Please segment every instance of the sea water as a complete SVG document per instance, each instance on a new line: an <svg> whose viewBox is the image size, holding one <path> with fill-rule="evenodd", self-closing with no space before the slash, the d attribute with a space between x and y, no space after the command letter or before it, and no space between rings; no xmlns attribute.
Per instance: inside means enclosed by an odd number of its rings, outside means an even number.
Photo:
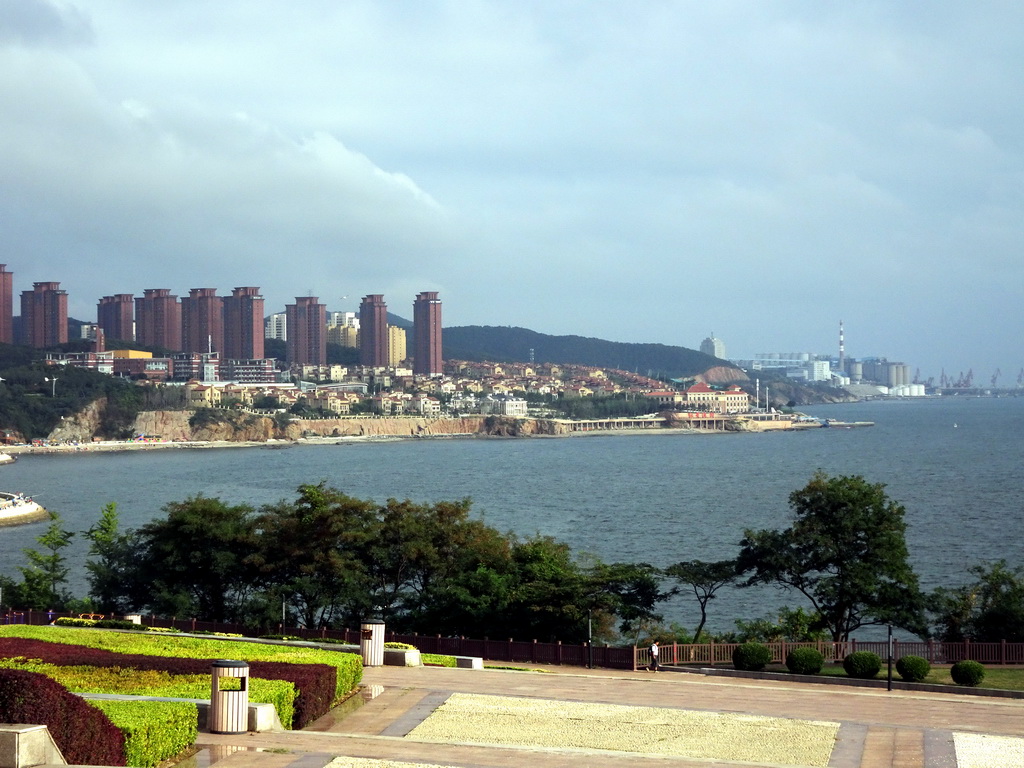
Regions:
<svg viewBox="0 0 1024 768"><path fill-rule="evenodd" d="M160 514L164 504L200 494L255 507L294 497L298 485L323 481L355 497L379 500L408 498L420 502L472 498L474 513L496 528L523 536L546 534L608 562L643 562L661 566L689 559L713 560L735 557L745 529L785 528L791 519L787 495L806 484L817 469L833 475L857 475L885 484L888 495L905 507L910 557L925 590L964 583L970 566L999 559L1024 566L1019 534L1024 494L1024 398L945 398L805 407L813 415L847 421L874 421L873 427L748 434L641 433L542 439L438 439L373 441L311 446L145 451L21 457L16 464L0 468L0 490L26 492L62 516L65 528L82 532L95 523L104 504L117 501L123 527L139 527ZM805 598L770 587L725 589L710 607L710 628L731 630L735 618L751 619L772 614L782 606L806 606ZM19 581L24 548L33 546L45 523L0 529L0 572ZM79 535L68 550L72 592L84 595L86 541ZM664 607L665 619L692 628L700 616L695 601L682 594Z"/></svg>

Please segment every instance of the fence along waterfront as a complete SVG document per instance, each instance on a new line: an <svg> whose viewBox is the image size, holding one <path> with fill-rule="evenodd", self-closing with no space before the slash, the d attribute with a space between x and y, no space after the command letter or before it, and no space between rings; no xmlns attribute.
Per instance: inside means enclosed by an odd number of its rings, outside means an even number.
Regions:
<svg viewBox="0 0 1024 768"><path fill-rule="evenodd" d="M591 654L587 644L466 638L435 635L401 634L386 630L385 641L411 644L424 653L479 657L489 661L577 666L588 666ZM1024 665L1024 642L973 642L899 641L894 639L893 659L908 655L921 656L933 664L951 664L964 659L971 659L985 664ZM660 646L659 660L662 665L731 665L733 652L739 643L704 643L700 644L666 644ZM859 641L855 639L847 642L824 641L804 643L777 642L764 644L771 650L773 663L783 663L788 653L798 647L814 647L829 661L840 661L853 651L872 651L884 659L888 656L888 641ZM648 666L651 661L647 647L627 646L614 647L606 644L593 646L593 664L598 667L634 670ZM143 618L145 625L160 628L172 628L185 632L218 632L257 636L261 630L240 624L211 622L194 619L162 618L149 615ZM276 633L313 641L326 639L356 645L360 642L360 629L314 629L279 626ZM23 610L0 615L0 624L48 625L60 617L82 618L81 614L33 610ZM86 614L86 618L96 618L98 614Z"/></svg>

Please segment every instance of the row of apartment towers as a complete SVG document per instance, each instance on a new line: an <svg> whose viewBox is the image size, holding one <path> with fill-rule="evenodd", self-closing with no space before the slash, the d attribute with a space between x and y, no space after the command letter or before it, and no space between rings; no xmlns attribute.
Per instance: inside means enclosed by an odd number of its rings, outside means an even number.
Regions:
<svg viewBox="0 0 1024 768"><path fill-rule="evenodd" d="M190 289L188 297L172 295L169 289L146 289L141 298L128 293L101 297L97 309L97 342L101 349L105 339L115 339L186 353L218 352L222 359L239 360L264 359L264 298L256 287L236 287L229 296L218 296L215 288ZM21 292L20 338L15 339L13 309L13 274L0 263L0 342L24 344L42 349L68 342L68 296L58 282L36 282L31 290ZM327 308L315 296L302 296L286 306L286 362L295 365L326 365L328 337ZM413 373L432 377L442 373L441 303L436 291L418 293L413 305ZM365 295L359 307L359 334L360 364L375 368L389 367L389 334L387 305L382 294Z"/></svg>

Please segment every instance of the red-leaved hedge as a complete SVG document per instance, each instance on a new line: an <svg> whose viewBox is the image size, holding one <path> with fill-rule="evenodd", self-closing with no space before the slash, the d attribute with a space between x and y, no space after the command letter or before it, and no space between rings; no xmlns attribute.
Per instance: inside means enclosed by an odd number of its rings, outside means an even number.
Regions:
<svg viewBox="0 0 1024 768"><path fill-rule="evenodd" d="M0 656L36 659L59 666L76 666L113 667L163 671L172 674L210 674L212 660L114 653L110 651L82 646L49 642L26 638L0 637ZM251 677L292 682L298 693L296 699L292 726L297 729L304 727L327 712L333 702L337 681L337 671L335 667L323 664L295 664L284 662L249 661Z"/></svg>
<svg viewBox="0 0 1024 768"><path fill-rule="evenodd" d="M67 761L72 764L122 766L126 764L124 735L100 710L88 704L84 699L67 691L63 686L42 674L19 670L0 669L0 722L39 725L46 725L52 737Z"/></svg>

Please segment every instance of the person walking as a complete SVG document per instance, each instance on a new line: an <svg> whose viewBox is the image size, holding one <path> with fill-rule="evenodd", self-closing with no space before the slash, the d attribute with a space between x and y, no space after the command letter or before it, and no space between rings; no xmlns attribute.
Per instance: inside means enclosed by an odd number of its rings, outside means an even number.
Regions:
<svg viewBox="0 0 1024 768"><path fill-rule="evenodd" d="M650 671L657 672L659 667L659 646L656 640L651 643L650 650L651 662L649 668Z"/></svg>

